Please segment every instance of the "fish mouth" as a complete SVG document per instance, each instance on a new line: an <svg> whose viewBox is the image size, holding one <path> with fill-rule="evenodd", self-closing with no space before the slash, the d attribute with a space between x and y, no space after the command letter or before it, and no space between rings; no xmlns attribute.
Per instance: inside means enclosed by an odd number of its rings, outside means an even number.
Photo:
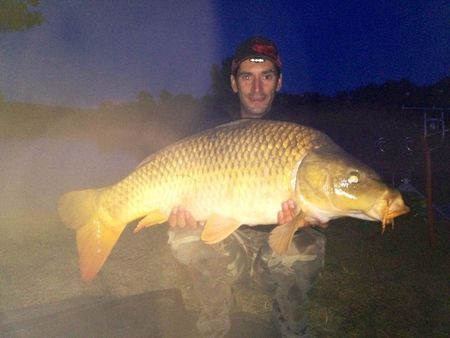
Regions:
<svg viewBox="0 0 450 338"><path fill-rule="evenodd" d="M393 229L394 225L394 218L395 218L404 214L408 213L410 210L409 206L404 205L402 209L394 210L390 210L388 206L386 211L382 220L382 232L383 234L385 230L387 225L391 225Z"/></svg>
<svg viewBox="0 0 450 338"><path fill-rule="evenodd" d="M394 219L399 216L403 215L409 212L410 208L404 204L402 197L398 191L388 190L380 200L368 213L369 216L381 221L382 233L384 233L386 227L390 225L393 229L394 225Z"/></svg>

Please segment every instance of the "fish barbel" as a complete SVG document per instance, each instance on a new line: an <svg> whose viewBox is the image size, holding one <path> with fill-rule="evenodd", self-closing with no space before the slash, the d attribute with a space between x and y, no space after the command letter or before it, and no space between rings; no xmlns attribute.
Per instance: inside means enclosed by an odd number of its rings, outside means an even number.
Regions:
<svg viewBox="0 0 450 338"><path fill-rule="evenodd" d="M204 223L201 239L207 243L216 243L227 237L241 225L276 224L278 211L282 202L292 198L297 204L296 214L292 222L275 227L270 234L269 243L275 253L281 254L286 251L296 230L305 226L326 223L332 219L347 216L368 220L381 221L383 226L392 223L393 218L408 212L409 208L405 205L399 192L385 185L374 171L356 160L338 146L326 135L314 129L293 123L262 120L240 120L204 131L175 143L150 156L126 177L117 183L108 187L70 192L63 195L58 202L58 212L63 223L76 230L79 261L82 279L91 280L101 268L126 225L135 219L140 219L135 230L166 222L172 209L181 205L191 212L195 219Z"/></svg>

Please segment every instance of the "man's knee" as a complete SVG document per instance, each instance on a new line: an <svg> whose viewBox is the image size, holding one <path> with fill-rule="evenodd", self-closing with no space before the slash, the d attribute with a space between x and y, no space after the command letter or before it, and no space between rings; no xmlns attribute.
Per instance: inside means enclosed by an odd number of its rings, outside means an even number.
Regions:
<svg viewBox="0 0 450 338"><path fill-rule="evenodd" d="M287 253L280 255L274 254L267 243L261 249L254 264L255 275L255 279L258 284L261 284L267 288L272 289L279 283L287 278L300 281L304 280L303 284L309 284L320 272L324 265L326 238L322 233L316 230L308 228L300 232L295 235ZM309 289L309 285L305 285L306 289Z"/></svg>
<svg viewBox="0 0 450 338"><path fill-rule="evenodd" d="M210 274L233 279L237 279L243 275L248 263L245 251L240 244L232 235L219 243L210 245L203 242L200 238L201 231L189 230L177 231L169 230L169 244L175 257L179 262L205 274Z"/></svg>
<svg viewBox="0 0 450 338"><path fill-rule="evenodd" d="M200 238L201 231L197 230L178 230L170 229L168 233L168 243L174 256L178 261L184 265L188 265L192 262L195 257L198 257L202 250L201 251L202 242Z"/></svg>
<svg viewBox="0 0 450 338"><path fill-rule="evenodd" d="M293 240L293 244L295 247L295 249L299 254L304 255L304 260L308 260L308 255L311 255L310 260L314 257L323 257L325 253L326 238L324 234L318 230L311 228L306 228L294 236Z"/></svg>

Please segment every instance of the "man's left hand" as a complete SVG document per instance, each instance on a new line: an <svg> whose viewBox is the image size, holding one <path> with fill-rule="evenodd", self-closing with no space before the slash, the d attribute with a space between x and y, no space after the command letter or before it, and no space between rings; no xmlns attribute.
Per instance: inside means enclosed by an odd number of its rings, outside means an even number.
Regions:
<svg viewBox="0 0 450 338"><path fill-rule="evenodd" d="M295 218L296 205L294 201L290 199L282 203L282 209L278 212L277 217L278 224L282 225L287 223L293 220L294 216Z"/></svg>

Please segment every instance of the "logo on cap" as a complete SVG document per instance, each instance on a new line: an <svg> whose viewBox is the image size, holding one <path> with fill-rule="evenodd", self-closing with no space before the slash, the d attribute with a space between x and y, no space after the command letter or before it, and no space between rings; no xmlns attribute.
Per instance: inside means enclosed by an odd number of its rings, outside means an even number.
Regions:
<svg viewBox="0 0 450 338"><path fill-rule="evenodd" d="M279 70L281 67L281 61L279 56L278 51L275 45L272 41L262 37L253 37L243 42L236 50L232 62L231 71L234 75L238 68L240 63L247 59L248 59L252 62L262 63L266 60L272 61Z"/></svg>
<svg viewBox="0 0 450 338"><path fill-rule="evenodd" d="M271 45L263 44L256 42L251 46L251 47L254 52L261 55L265 55L275 60L277 60L277 54L275 48Z"/></svg>

